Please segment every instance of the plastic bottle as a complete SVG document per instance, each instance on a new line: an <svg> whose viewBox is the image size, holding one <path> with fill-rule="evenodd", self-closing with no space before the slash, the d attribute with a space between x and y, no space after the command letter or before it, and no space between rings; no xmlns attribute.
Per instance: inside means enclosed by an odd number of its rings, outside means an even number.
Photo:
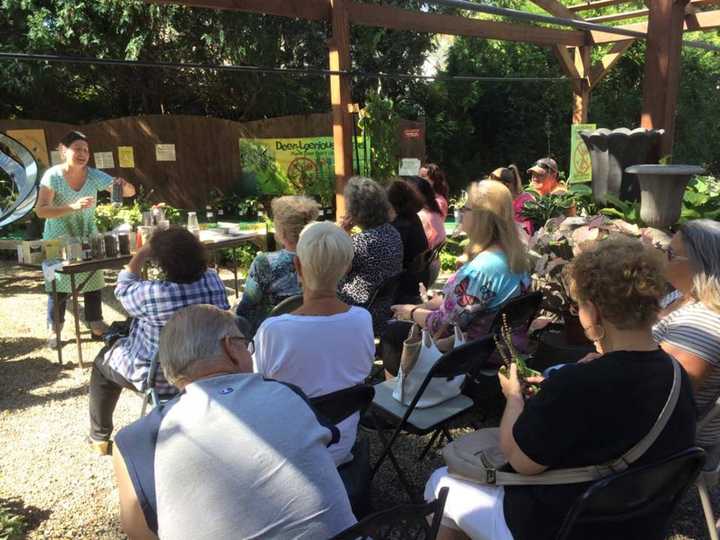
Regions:
<svg viewBox="0 0 720 540"><path fill-rule="evenodd" d="M113 180L111 196L111 201L112 205L117 207L122 206L123 200L123 187L121 183L115 180Z"/></svg>
<svg viewBox="0 0 720 540"><path fill-rule="evenodd" d="M200 229L197 217L196 212L193 211L188 213L187 230L189 231L198 238L200 237Z"/></svg>

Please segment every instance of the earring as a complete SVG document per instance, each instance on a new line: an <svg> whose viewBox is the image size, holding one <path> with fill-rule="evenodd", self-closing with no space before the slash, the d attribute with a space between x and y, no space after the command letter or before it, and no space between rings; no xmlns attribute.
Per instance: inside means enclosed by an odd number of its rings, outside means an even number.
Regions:
<svg viewBox="0 0 720 540"><path fill-rule="evenodd" d="M594 343L600 342L604 339L605 335L605 330L603 326L599 324L594 324L587 327L583 327L584 332L587 338ZM592 336L591 331L596 328L598 329L598 336Z"/></svg>

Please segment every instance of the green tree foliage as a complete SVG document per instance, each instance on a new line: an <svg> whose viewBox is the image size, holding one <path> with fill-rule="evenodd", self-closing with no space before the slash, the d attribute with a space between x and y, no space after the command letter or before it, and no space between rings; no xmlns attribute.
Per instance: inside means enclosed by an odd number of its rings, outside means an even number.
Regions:
<svg viewBox="0 0 720 540"><path fill-rule="evenodd" d="M326 43L329 33L326 23L244 13L147 4L140 0L0 0L0 25L3 37L0 43L1 51L46 53L85 57L116 58L149 61L188 62L309 68L326 68L328 60ZM34 118L59 121L80 122L138 114L201 114L237 120L249 120L285 115L328 111L329 83L325 77L232 72L213 70L184 70L4 61L0 63L0 118ZM432 36L354 27L352 55L355 69L374 71L388 70L387 65L400 72L417 72L432 44ZM365 79L354 85L354 99L361 101L366 91L377 86L377 80ZM392 98L406 91L405 82L385 85L384 92ZM420 2L416 0L395 0L398 5L418 10Z"/></svg>

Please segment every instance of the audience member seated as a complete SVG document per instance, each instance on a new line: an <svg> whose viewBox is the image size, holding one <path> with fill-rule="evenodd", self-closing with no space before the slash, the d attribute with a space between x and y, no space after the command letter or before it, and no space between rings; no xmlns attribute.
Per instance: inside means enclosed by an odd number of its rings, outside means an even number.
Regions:
<svg viewBox="0 0 720 540"><path fill-rule="evenodd" d="M686 370L693 384L698 411L701 418L711 409L720 394L720 223L706 219L686 222L673 238L667 251L668 262L665 270L666 278L681 294L680 298L666 308L659 323L653 329L655 339L666 352L678 360ZM697 443L707 449L720 442L720 419L709 422L697 435Z"/></svg>
<svg viewBox="0 0 720 540"><path fill-rule="evenodd" d="M421 194L423 201L423 206L418 215L423 225L429 248L433 249L445 241L446 235L444 224L444 217L440 208L435 198L435 193L429 183L419 177L406 177L406 180L412 184Z"/></svg>
<svg viewBox="0 0 720 540"><path fill-rule="evenodd" d="M463 265L448 281L441 295L437 295L427 303L418 305L400 304L392 306L395 318L401 321L410 321L430 330L437 339L450 334L453 325L457 325L472 338L487 334L498 308L509 300L521 294L529 286L527 252L520 238L513 219L512 198L510 191L499 182L485 180L471 185L461 227L470 238L466 253L470 262ZM397 375L403 343L409 332L410 324L396 323L390 325L382 339L382 358L388 377Z"/></svg>
<svg viewBox="0 0 720 540"><path fill-rule="evenodd" d="M333 223L321 222L308 225L303 231L297 246L296 268L303 285L303 305L292 313L266 319L259 329L255 338L254 370L270 378L297 385L309 397L316 397L363 383L370 371L374 357L375 349L371 315L364 308L349 306L337 298L337 284L351 264L353 257L353 244L346 232ZM359 416L355 414L338 424L341 435L339 443L329 448L337 466L352 460L351 451L356 439Z"/></svg>
<svg viewBox="0 0 720 540"><path fill-rule="evenodd" d="M389 222L390 205L384 189L372 179L363 177L354 177L349 180L344 193L347 214L343 219L343 228L349 232L355 227L359 227L362 231L353 235L354 255L349 272L341 281L339 287L339 296L342 301L352 305L367 307L374 292L389 278L402 272L403 252L402 240L399 233ZM379 333L384 327L391 315L390 308L392 298L380 298L371 308L374 330Z"/></svg>
<svg viewBox="0 0 720 540"><path fill-rule="evenodd" d="M207 255L204 247L196 237L183 228L173 228L158 232L132 258L125 269L119 273L114 294L127 313L133 318L128 336L118 339L108 348L103 348L95 359L91 374L89 398L90 422L90 441L94 449L101 454L110 453L110 439L113 429L113 413L123 388L141 391L145 389L149 366L157 353L160 330L176 311L191 304L211 304L223 309L229 309L225 288L217 273L207 267ZM146 280L141 277L142 267L151 259L157 263L165 277L161 280ZM160 375L156 385L160 394L172 393L174 389Z"/></svg>
<svg viewBox="0 0 720 540"><path fill-rule="evenodd" d="M121 526L130 538L150 538L153 533L164 539L274 538L329 538L355 523L349 500L326 446L337 440L338 432L334 426L321 426L301 390L252 373L252 341L242 336L231 313L209 305L195 305L178 312L167 324L160 335L160 360L168 380L184 391L181 395L117 433L113 458L119 490Z"/></svg>
<svg viewBox="0 0 720 540"><path fill-rule="evenodd" d="M283 249L268 253L258 253L250 267L242 298L237 308L237 315L248 321L253 333L274 307L286 298L302 294L293 263L295 249L300 232L303 227L317 218L320 207L316 201L304 196L283 196L275 199L271 202L275 232L275 238L283 245Z"/></svg>
<svg viewBox="0 0 720 540"><path fill-rule="evenodd" d="M414 186L403 180L399 179L392 182L386 191L395 216L391 223L399 231L403 245L403 270L407 270L416 258L428 250L428 244L422 223L417 214L423 207L423 201L420 194ZM397 297L403 303L419 297L419 275L409 275L407 279L400 282Z"/></svg>
<svg viewBox="0 0 720 540"><path fill-rule="evenodd" d="M502 182L511 192L513 197L513 202L514 218L516 223L520 224L529 237L533 235L533 225L532 220L525 218L522 214L523 208L528 201L535 200L531 193L523 191L522 181L519 171L516 165L512 164L507 167L496 168L489 176L489 179Z"/></svg>
<svg viewBox="0 0 720 540"><path fill-rule="evenodd" d="M429 182L431 185L435 194L435 198L444 220L448 216L448 211L449 187L444 173L438 164L430 163L423 166L421 169L422 174L419 174L419 176Z"/></svg>
<svg viewBox="0 0 720 540"><path fill-rule="evenodd" d="M567 267L566 276L573 299L578 303L580 321L601 356L588 363L571 364L557 371L542 383L536 395L526 399L514 364L507 378L499 374L500 383L507 400L500 427L500 446L509 464L518 474L535 475L547 470L598 465L617 459L648 434L670 394L673 378L673 361L653 340L651 330L659 309L658 300L665 286L660 258L636 240L614 239L600 242L595 249L581 253ZM439 538L541 540L554 539L570 507L587 488L589 484L520 486L497 487L477 484L449 476L446 467L435 471L426 485L425 497L431 501L445 485L450 487ZM680 395L670 419L656 441L637 462L638 466L659 461L694 444L694 405L690 380L683 370ZM646 538L650 530L665 523L665 517L656 513L637 522L630 520L618 525L625 532L612 536L613 540ZM610 538L601 527L598 532L582 538Z"/></svg>

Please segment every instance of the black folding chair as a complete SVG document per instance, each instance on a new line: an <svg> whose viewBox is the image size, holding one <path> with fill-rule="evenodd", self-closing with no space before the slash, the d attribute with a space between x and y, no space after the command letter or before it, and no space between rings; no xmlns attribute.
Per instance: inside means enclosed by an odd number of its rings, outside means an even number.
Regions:
<svg viewBox="0 0 720 540"><path fill-rule="evenodd" d="M367 304L367 308L370 312L374 308L376 304L382 300L390 299L391 302L394 301L398 287L401 281L406 278L406 272L404 271L390 277L385 280L373 291Z"/></svg>
<svg viewBox="0 0 720 540"><path fill-rule="evenodd" d="M352 450L353 460L338 467L338 472L344 484L354 512L359 516L367 514L369 509L371 479L369 474L370 470L369 444L366 438L356 442ZM363 414L371 404L375 391L371 385L361 384L321 396L311 398L310 402L316 413L334 424L338 424L351 415L357 413Z"/></svg>
<svg viewBox="0 0 720 540"><path fill-rule="evenodd" d="M596 538L661 540L665 538L671 515L684 494L697 477L705 461L705 452L700 448L692 447L653 464L633 467L593 483L579 498L569 511L557 536L557 540ZM659 521L655 515L663 515Z"/></svg>
<svg viewBox="0 0 720 540"><path fill-rule="evenodd" d="M511 299L502 305L494 319L490 329L491 334L498 335L503 323L505 318L509 326L513 332L520 330L527 331L532 321L540 308L543 298L542 292L535 291Z"/></svg>
<svg viewBox="0 0 720 540"><path fill-rule="evenodd" d="M427 273L432 255L432 250L427 250L416 255L404 270L405 275L397 291L395 299L397 303L406 303L419 304L421 301L419 290L419 284L424 283L427 287Z"/></svg>
<svg viewBox="0 0 720 540"><path fill-rule="evenodd" d="M273 308L268 316L271 317L278 316L284 314L290 313L294 311L303 305L303 294L291 296L283 300Z"/></svg>
<svg viewBox="0 0 720 540"><path fill-rule="evenodd" d="M392 446L402 431L417 435L434 433L418 459L423 458L441 434L449 441L453 441L446 425L454 419L472 408L473 400L462 394L432 407L416 408L418 402L433 378L448 379L468 373L477 362L483 363L496 348L490 335L460 346L444 354L431 369L408 407L391 397L397 380L386 381L375 385L375 394L370 411L373 416L384 449L370 473L372 479L386 457L390 459L404 488L412 500L416 499L410 484L407 480L392 451ZM387 440L380 426L382 421L389 421L394 427L391 437Z"/></svg>
<svg viewBox="0 0 720 540"><path fill-rule="evenodd" d="M357 539L388 540L434 540L437 536L440 525L449 488L443 486L437 499L428 503L412 505L402 505L375 513L335 536L330 540L353 540Z"/></svg>
<svg viewBox="0 0 720 540"><path fill-rule="evenodd" d="M142 404L140 417L145 416L149 405L151 409L159 406L176 397L179 393L175 392L164 394L160 394L156 388L157 374L159 369L158 354L156 354L151 361L146 380L146 387L144 392L140 393L142 400Z"/></svg>
<svg viewBox="0 0 720 540"><path fill-rule="evenodd" d="M372 385L362 384L343 389L324 395L311 398L310 402L314 410L323 417L334 424L337 424L356 412L364 413L372 402L375 391Z"/></svg>
<svg viewBox="0 0 720 540"><path fill-rule="evenodd" d="M447 241L443 241L437 246L429 250L425 263L425 268L422 272L420 281L425 283L427 289L430 289L438 277L440 269L439 258L440 260L440 254L445 246Z"/></svg>

